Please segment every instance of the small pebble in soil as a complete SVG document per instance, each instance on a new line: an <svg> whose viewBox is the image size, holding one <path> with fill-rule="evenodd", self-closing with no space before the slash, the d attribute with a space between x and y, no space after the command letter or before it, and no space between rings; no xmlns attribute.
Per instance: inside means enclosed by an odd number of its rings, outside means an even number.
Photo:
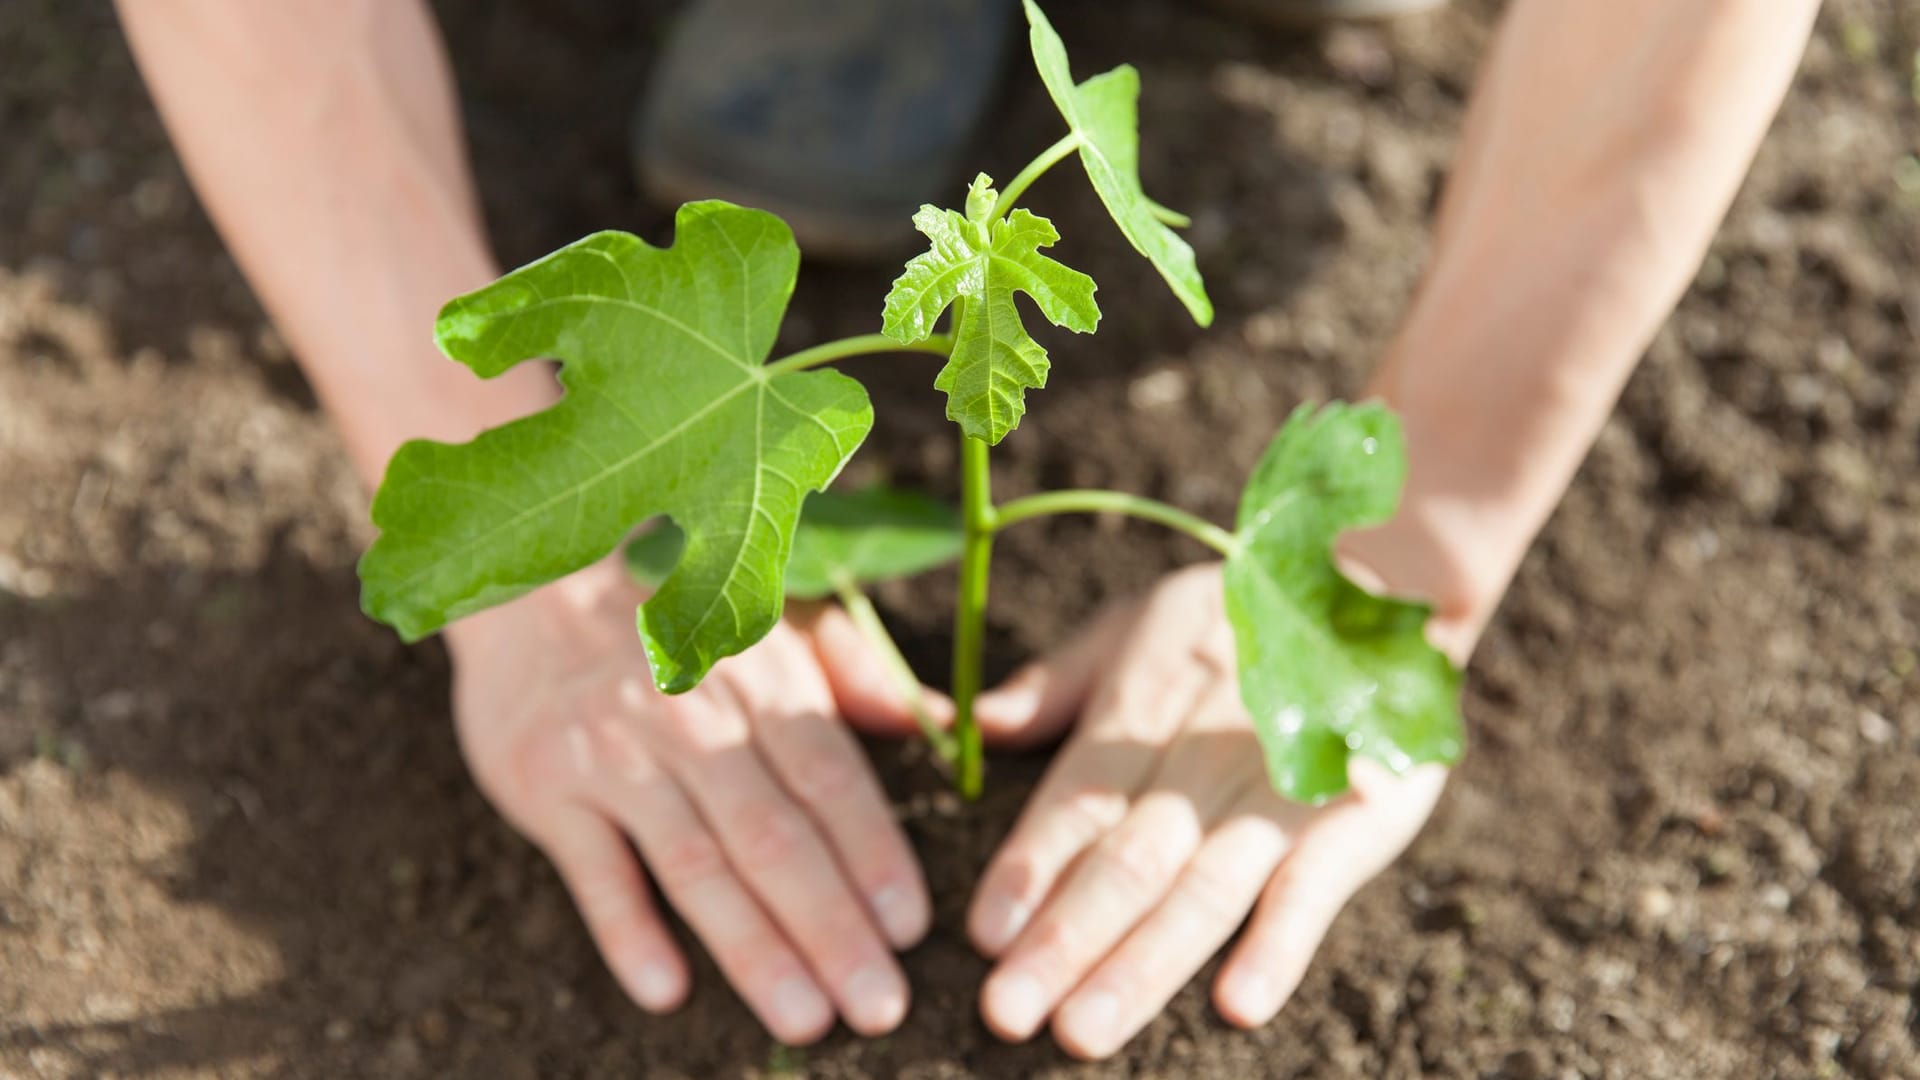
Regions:
<svg viewBox="0 0 1920 1080"><path fill-rule="evenodd" d="M1188 392L1188 381L1185 374L1175 369L1161 369L1141 376L1131 383L1128 390L1128 401L1135 410L1147 411L1174 405L1186 399Z"/></svg>
<svg viewBox="0 0 1920 1080"><path fill-rule="evenodd" d="M1708 851L1700 863L1700 870L1703 880L1710 882L1719 882L1733 876L1743 867L1744 859L1739 849L1726 845L1721 845Z"/></svg>
<svg viewBox="0 0 1920 1080"><path fill-rule="evenodd" d="M1861 737L1871 744L1881 745L1890 741L1895 733L1893 726L1887 718L1870 709L1861 711L1859 718L1859 728Z"/></svg>
<svg viewBox="0 0 1920 1080"><path fill-rule="evenodd" d="M1657 924L1667 919L1674 911L1676 906L1675 899L1669 891L1662 887L1655 885L1642 888L1634 896L1634 912L1637 918L1648 924Z"/></svg>

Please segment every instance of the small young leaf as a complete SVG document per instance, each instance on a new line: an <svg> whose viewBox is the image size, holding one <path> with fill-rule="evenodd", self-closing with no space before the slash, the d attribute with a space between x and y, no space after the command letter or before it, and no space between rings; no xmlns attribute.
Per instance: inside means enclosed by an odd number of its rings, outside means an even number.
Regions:
<svg viewBox="0 0 1920 1080"><path fill-rule="evenodd" d="M800 599L818 599L833 595L842 581L855 587L913 575L957 559L965 543L960 517L952 507L919 493L876 486L849 493L830 491L813 494L805 503L795 535L786 574L786 595ZM643 585L656 586L671 572L680 555L685 536L669 521L662 521L630 542L624 552L630 573Z"/></svg>
<svg viewBox="0 0 1920 1080"><path fill-rule="evenodd" d="M1427 606L1373 595L1346 579L1333 564L1332 544L1342 530L1381 523L1393 514L1406 473L1405 447L1397 417L1380 404L1349 406L1336 403L1315 412L1307 405L1296 411L1272 441L1243 494L1236 533L1242 545L1223 568L1227 611L1235 635L1242 698L1264 747L1270 779L1278 792L1292 799L1317 803L1346 790L1349 754L1366 754L1400 773L1416 763L1457 761L1464 741L1459 713L1460 672L1423 637Z"/></svg>
<svg viewBox="0 0 1920 1080"><path fill-rule="evenodd" d="M882 332L905 345L931 336L940 314L957 299L965 298L950 357L934 384L949 395L947 414L970 436L996 444L1018 424L1024 410L1024 390L1043 386L1050 365L1045 350L1026 333L1013 299L1016 291L1027 293L1052 323L1080 333L1092 333L1100 317L1093 279L1038 252L1060 239L1051 222L1019 208L1003 219L988 221L997 195L982 174L969 190L967 215L926 205L914 216L914 226L931 240L932 250L912 258L886 298Z"/></svg>
<svg viewBox="0 0 1920 1080"><path fill-rule="evenodd" d="M1167 226L1171 223L1185 224L1186 218L1146 197L1139 177L1137 103L1140 86L1137 70L1126 64L1075 85L1062 40L1033 0L1025 0L1033 56L1047 90L1073 132L1080 136L1079 155L1094 189L1130 243L1150 260L1199 325L1208 326L1214 314L1189 245Z"/></svg>
<svg viewBox="0 0 1920 1080"><path fill-rule="evenodd" d="M562 361L560 403L458 445L413 440L395 454L371 511L381 534L360 563L364 608L411 640L590 564L613 549L638 521L668 513L688 532L686 553L658 593L641 607L637 624L658 685L671 693L691 689L717 661L763 638L779 617L792 534L805 494L831 482L872 425L871 406L860 384L832 370L769 375L764 364L794 284L799 254L787 226L771 214L710 200L681 207L673 247L660 249L617 231L591 235L445 306L436 327L441 350L487 378L527 358L550 355Z"/></svg>

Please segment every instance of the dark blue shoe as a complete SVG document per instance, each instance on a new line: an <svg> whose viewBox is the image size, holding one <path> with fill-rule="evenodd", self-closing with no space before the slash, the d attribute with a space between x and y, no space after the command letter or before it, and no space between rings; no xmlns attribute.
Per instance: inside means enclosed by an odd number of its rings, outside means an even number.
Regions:
<svg viewBox="0 0 1920 1080"><path fill-rule="evenodd" d="M713 196L771 211L787 219L808 255L855 259L894 254L912 244L911 216L920 205L957 190L959 161L996 87L1017 6L1014 0L696 0L672 29L637 116L635 144L639 176L649 195L668 204Z"/></svg>

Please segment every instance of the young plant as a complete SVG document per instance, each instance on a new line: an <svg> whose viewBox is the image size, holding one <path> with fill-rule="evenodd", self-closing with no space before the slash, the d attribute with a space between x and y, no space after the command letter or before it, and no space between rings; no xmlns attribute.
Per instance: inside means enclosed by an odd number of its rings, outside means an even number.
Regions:
<svg viewBox="0 0 1920 1080"><path fill-rule="evenodd" d="M488 378L534 356L559 358L562 401L459 446L414 440L395 454L371 511L381 534L360 564L365 609L411 641L605 557L649 518L666 518L627 547L628 566L656 590L638 609L638 629L658 687L669 694L692 689L717 661L750 647L774 627L786 598L838 596L917 696L918 685L860 587L958 559L960 566L953 644L954 722L950 732L921 721L964 795L979 793L984 765L972 707L978 694L992 541L1003 528L1059 512L1120 512L1183 531L1219 553L1242 693L1278 792L1315 803L1346 790L1348 757L1362 753L1396 770L1460 755L1459 671L1423 638L1426 606L1371 594L1340 574L1331 551L1339 532L1390 518L1404 480L1406 454L1397 419L1380 404L1302 406L1283 424L1251 476L1231 531L1154 500L1114 491L1052 491L996 505L989 490L989 450L1020 423L1027 390L1045 386L1048 353L1026 330L1013 295L1023 292L1053 325L1091 334L1100 319L1093 280L1041 253L1059 239L1052 223L1014 204L1038 176L1075 155L1114 221L1203 327L1213 316L1191 249L1172 228L1187 220L1144 195L1137 170L1137 72L1127 65L1075 84L1062 42L1032 0L1026 2L1034 61L1069 130L998 192L984 174L971 183L961 210L923 206L913 221L931 247L908 263L885 300L881 333L831 341L767 362L800 261L790 230L774 215L713 200L682 206L665 250L618 231L586 237L445 306L435 329L441 350ZM873 412L861 385L824 365L845 357L899 349L945 358L935 381L961 434L959 510L906 492L825 492L869 432Z"/></svg>

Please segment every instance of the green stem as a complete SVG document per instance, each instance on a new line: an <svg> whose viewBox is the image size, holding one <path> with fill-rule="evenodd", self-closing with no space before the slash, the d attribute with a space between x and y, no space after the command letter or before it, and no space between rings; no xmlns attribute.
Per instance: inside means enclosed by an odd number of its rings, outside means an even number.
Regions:
<svg viewBox="0 0 1920 1080"><path fill-rule="evenodd" d="M952 682L956 710L953 734L956 740L955 781L961 795L971 800L980 794L984 772L981 736L973 712L975 700L981 688L984 634L990 560L996 515L991 499L988 443L962 434L961 456L962 474L962 507L964 540L954 629Z"/></svg>
<svg viewBox="0 0 1920 1080"><path fill-rule="evenodd" d="M870 600L853 582L842 579L833 583L843 607L855 624L881 652L901 691L908 701L917 724L938 757L950 768L954 766L957 758L957 742L953 735L935 725L925 707L922 685Z"/></svg>
<svg viewBox="0 0 1920 1080"><path fill-rule="evenodd" d="M925 352L946 357L951 352L952 341L949 335L935 334L919 342L904 344L882 334L868 334L829 341L791 354L767 364L763 370L769 377L807 369L848 357L895 351Z"/></svg>
<svg viewBox="0 0 1920 1080"><path fill-rule="evenodd" d="M1120 492L1100 490L1066 490L1039 494L1014 500L998 508L994 516L994 528L1002 528L1031 518L1053 514L1079 512L1094 513L1115 512L1156 522L1182 532L1225 556L1233 555L1239 549L1239 541L1233 534L1194 515L1155 500Z"/></svg>
<svg viewBox="0 0 1920 1080"><path fill-rule="evenodd" d="M1076 132L1065 136L1035 158L1009 183L999 196L993 209L990 219L996 219L1008 213L1028 187L1049 169L1081 146L1081 136Z"/></svg>

